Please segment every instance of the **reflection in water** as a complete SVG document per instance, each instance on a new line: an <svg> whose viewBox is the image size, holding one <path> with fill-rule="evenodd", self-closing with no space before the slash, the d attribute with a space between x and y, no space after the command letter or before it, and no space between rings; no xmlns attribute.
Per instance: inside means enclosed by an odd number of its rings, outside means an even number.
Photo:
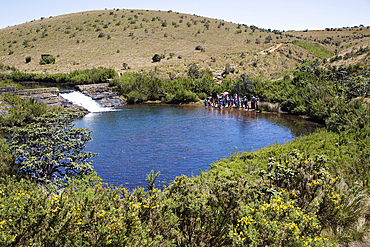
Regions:
<svg viewBox="0 0 370 247"><path fill-rule="evenodd" d="M238 110L234 110L196 107L192 106L187 107L162 105L141 105L137 106L128 106L119 111L96 113L91 113L81 119L75 121L76 127L88 128L93 130L93 141L87 144L87 150L99 154L94 159L94 168L104 181L117 186L122 185L127 188L146 187L146 175L152 170L161 172L159 179L169 181L182 174L189 176L199 174L199 170L207 170L212 162L224 158L228 158L235 151L258 149L274 142L283 143L296 137L314 131L315 126L298 118L281 114L260 114Z"/></svg>

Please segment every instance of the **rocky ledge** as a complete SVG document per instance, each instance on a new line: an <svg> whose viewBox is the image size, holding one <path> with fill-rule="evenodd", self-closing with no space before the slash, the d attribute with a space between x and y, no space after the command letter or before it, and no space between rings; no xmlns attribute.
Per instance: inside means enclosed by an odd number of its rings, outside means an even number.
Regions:
<svg viewBox="0 0 370 247"><path fill-rule="evenodd" d="M100 104L105 107L118 107L126 104L126 103L123 99L118 96L116 92L115 92L109 87L109 83L103 83L99 84L79 85L76 85L76 89L78 90L82 93L90 97L94 100L98 102Z"/></svg>

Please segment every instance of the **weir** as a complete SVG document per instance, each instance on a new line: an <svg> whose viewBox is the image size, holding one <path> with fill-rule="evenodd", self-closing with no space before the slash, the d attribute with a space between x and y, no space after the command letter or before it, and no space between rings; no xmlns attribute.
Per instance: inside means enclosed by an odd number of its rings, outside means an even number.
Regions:
<svg viewBox="0 0 370 247"><path fill-rule="evenodd" d="M72 103L72 104L80 106L93 113L100 112L114 111L114 109L110 107L104 107L95 101L90 97L78 91L70 91L66 92L60 92L60 96L65 99Z"/></svg>

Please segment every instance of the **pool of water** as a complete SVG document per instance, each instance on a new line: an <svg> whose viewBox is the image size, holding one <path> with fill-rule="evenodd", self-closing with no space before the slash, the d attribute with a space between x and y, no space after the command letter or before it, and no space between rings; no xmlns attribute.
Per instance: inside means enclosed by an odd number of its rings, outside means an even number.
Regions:
<svg viewBox="0 0 370 247"><path fill-rule="evenodd" d="M276 142L281 144L296 137L313 131L317 126L298 118L281 114L261 114L239 110L219 110L214 108L192 107L161 105L137 105L126 107L117 111L90 113L83 118L75 121L76 127L88 128L93 131L92 136L93 140L87 144L86 150L100 154L93 158L93 164L97 173L104 181L111 185L117 186L121 185L129 189L147 186L146 176L151 170L160 171L159 181L171 181L177 176L184 174L188 176L197 175L202 171L209 169L211 163L220 159L229 157L232 152L257 149Z"/></svg>

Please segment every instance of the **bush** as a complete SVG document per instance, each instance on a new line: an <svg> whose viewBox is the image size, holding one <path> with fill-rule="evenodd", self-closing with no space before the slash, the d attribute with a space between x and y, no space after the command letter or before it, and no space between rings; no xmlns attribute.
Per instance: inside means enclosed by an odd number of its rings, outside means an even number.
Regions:
<svg viewBox="0 0 370 247"><path fill-rule="evenodd" d="M199 101L199 99L196 93L194 93L188 90L180 90L182 91L177 91L174 93L169 93L166 97L166 102L169 103L180 103L195 102Z"/></svg>
<svg viewBox="0 0 370 247"><path fill-rule="evenodd" d="M199 45L195 47L195 50L202 50L203 49L202 46Z"/></svg>
<svg viewBox="0 0 370 247"><path fill-rule="evenodd" d="M195 64L191 64L188 69L187 73L189 77L189 78L193 79L197 79L200 78L200 74L199 67Z"/></svg>
<svg viewBox="0 0 370 247"><path fill-rule="evenodd" d="M29 56L28 55L25 59L26 64L27 63L31 62L31 59L33 59Z"/></svg>
<svg viewBox="0 0 370 247"><path fill-rule="evenodd" d="M277 103L273 104L275 103L263 102L259 102L258 109L262 111L273 112L280 112L280 105Z"/></svg>
<svg viewBox="0 0 370 247"><path fill-rule="evenodd" d="M207 98L207 94L202 92L203 93L198 93L198 95L199 99L203 100Z"/></svg>
<svg viewBox="0 0 370 247"><path fill-rule="evenodd" d="M18 95L7 93L2 94L2 101L12 105L7 111L7 115L0 115L0 127L21 127L32 122L37 118L46 113L48 107L44 104L38 104L34 98L26 99L22 100Z"/></svg>
<svg viewBox="0 0 370 247"><path fill-rule="evenodd" d="M103 33L99 33L98 38L106 37L105 36L105 34Z"/></svg>
<svg viewBox="0 0 370 247"><path fill-rule="evenodd" d="M129 93L127 98L127 102L132 104L141 103L147 100L147 96L144 94L140 92L134 91L133 91Z"/></svg>
<svg viewBox="0 0 370 247"><path fill-rule="evenodd" d="M152 61L155 62L160 62L161 58L162 59L160 55L159 54L155 54L152 58Z"/></svg>
<svg viewBox="0 0 370 247"><path fill-rule="evenodd" d="M231 232L230 236L236 246L289 246L293 247L298 246L332 246L327 239L320 236L321 228L319 221L315 215L306 213L296 206L294 200L289 199L287 195L281 194L272 197L271 202L261 202L257 200L248 204L242 208L237 224Z"/></svg>
<svg viewBox="0 0 370 247"><path fill-rule="evenodd" d="M55 64L55 57L53 56L45 57L47 56L43 57L42 60L41 58L39 63L40 65L51 64Z"/></svg>
<svg viewBox="0 0 370 247"><path fill-rule="evenodd" d="M14 160L15 158L10 148L6 143L5 140L0 139L0 176L8 176L14 173L15 173L13 166Z"/></svg>

